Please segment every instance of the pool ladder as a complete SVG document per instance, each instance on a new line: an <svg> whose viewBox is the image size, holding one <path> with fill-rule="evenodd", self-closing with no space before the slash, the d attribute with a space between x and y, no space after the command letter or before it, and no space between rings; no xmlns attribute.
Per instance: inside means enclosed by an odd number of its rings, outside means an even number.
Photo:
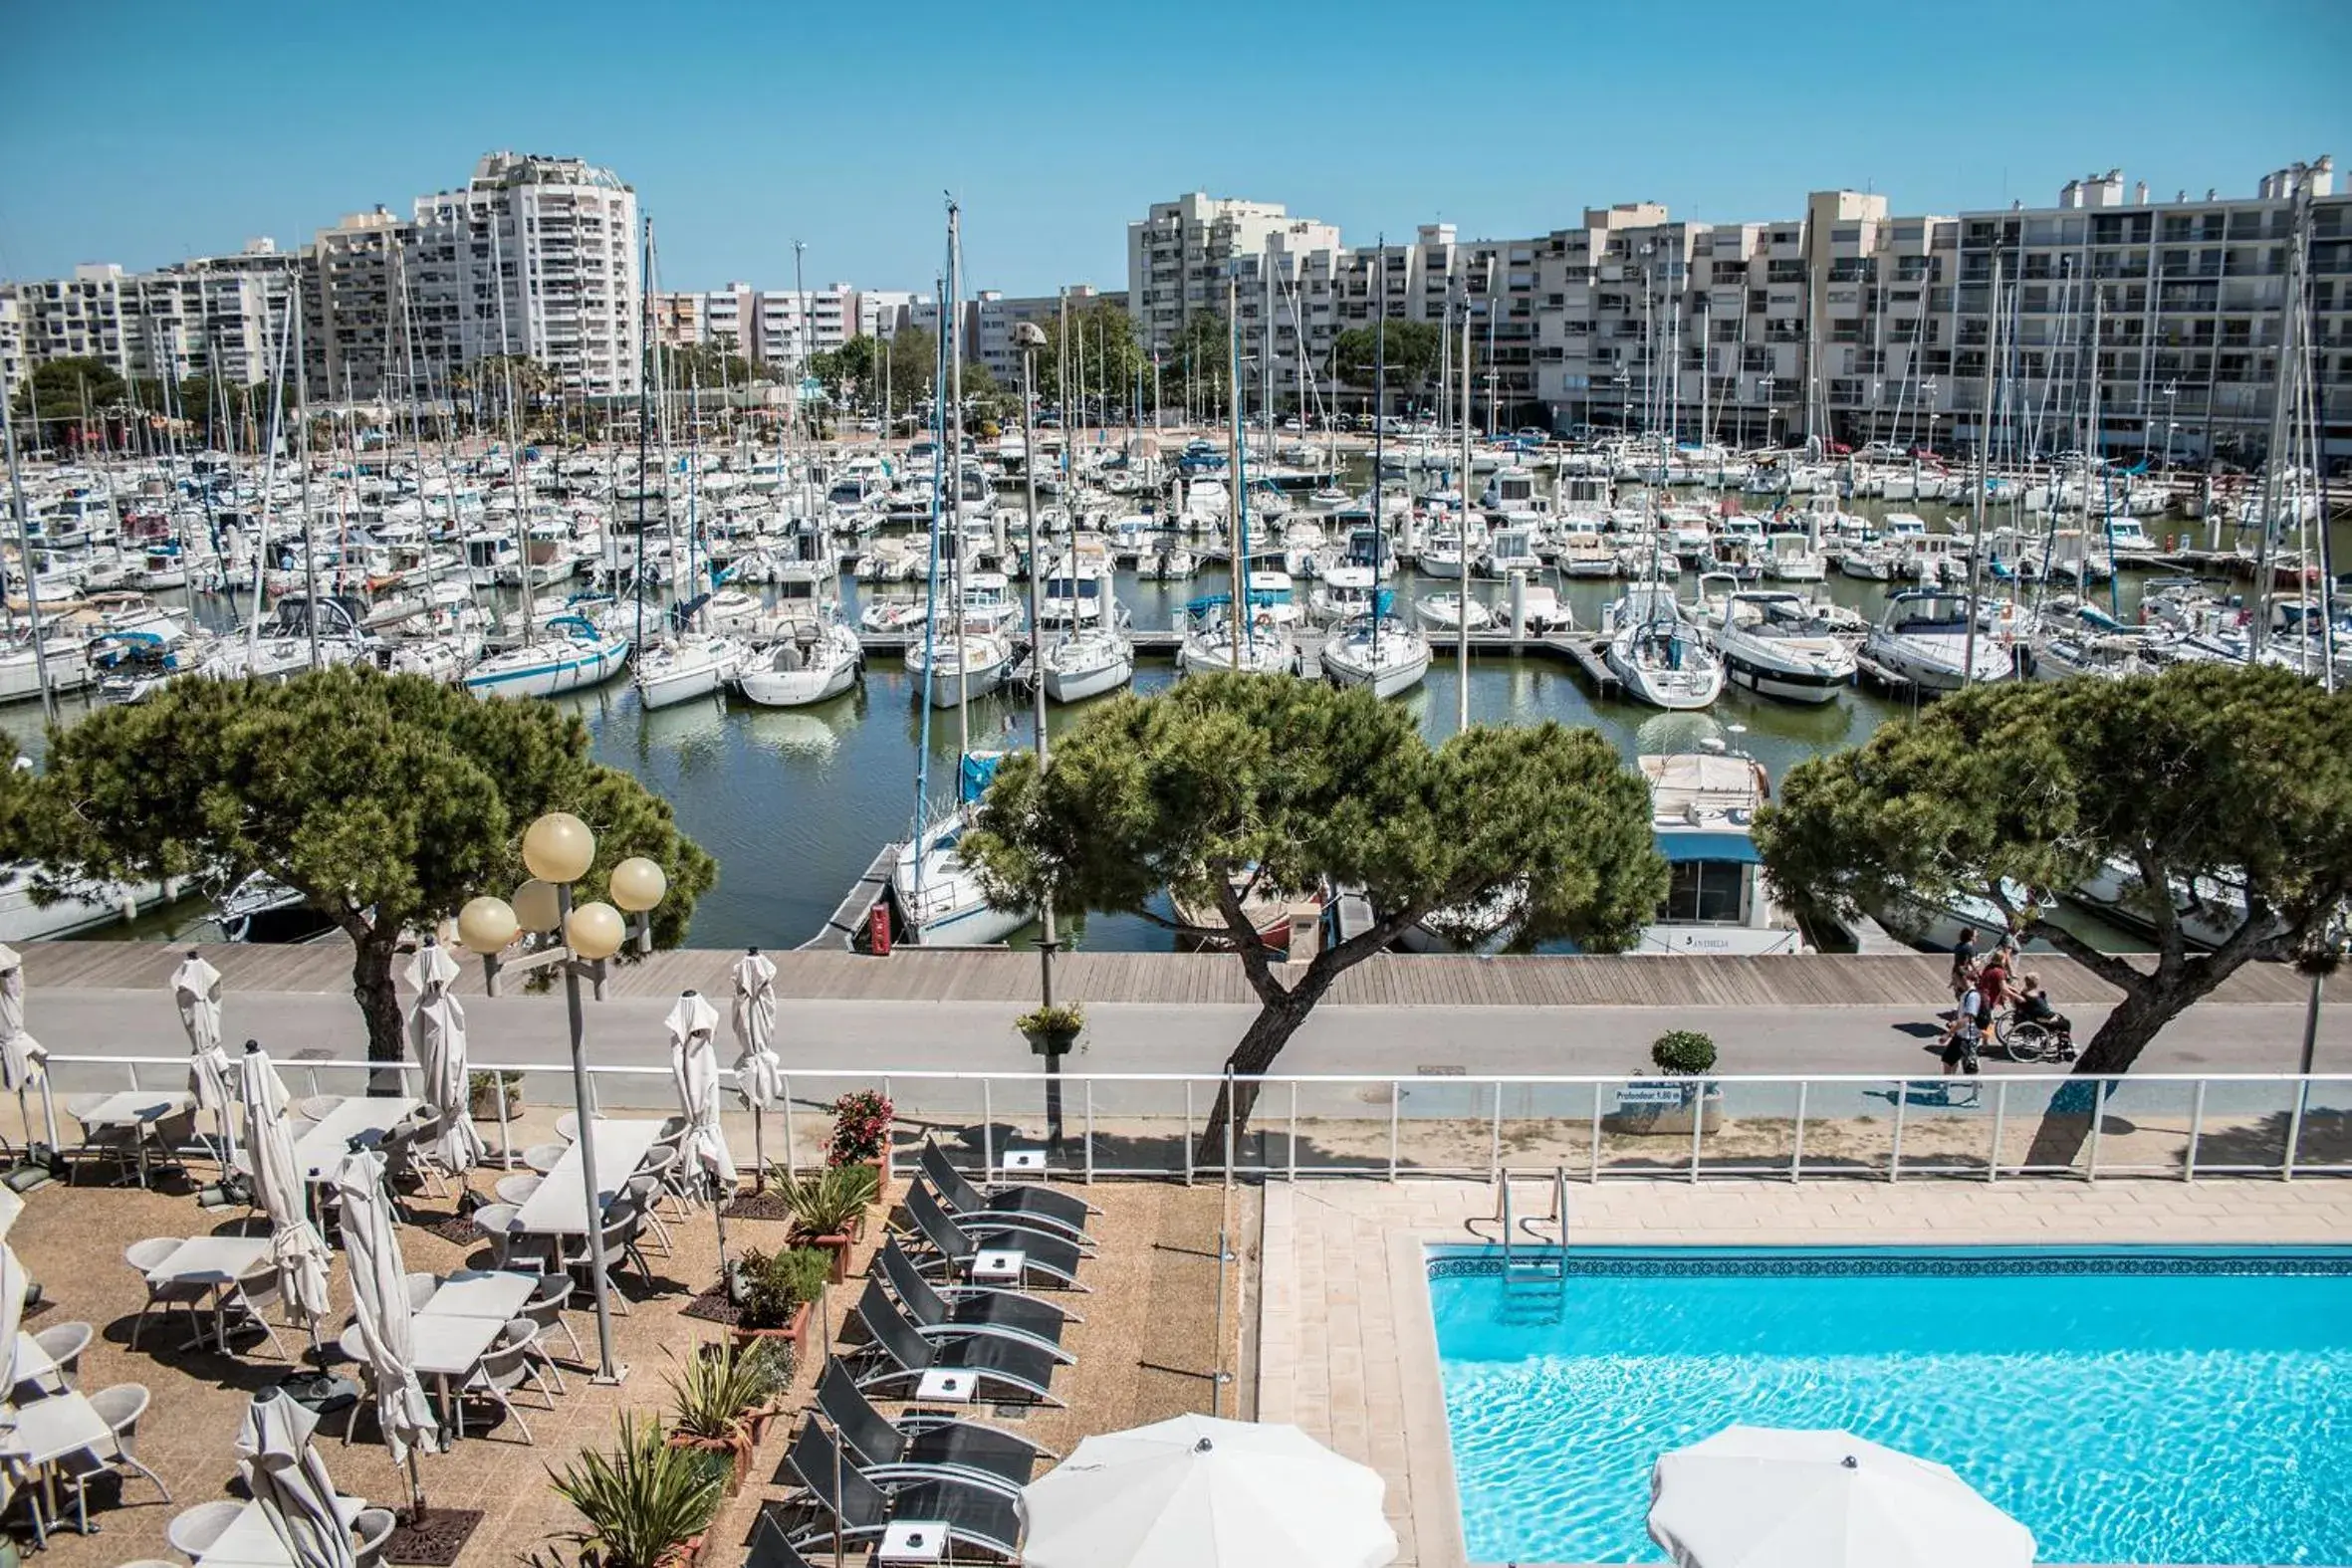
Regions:
<svg viewBox="0 0 2352 1568"><path fill-rule="evenodd" d="M1498 1219L1502 1229L1504 1298L1501 1316L1504 1322L1524 1324L1550 1324L1560 1322L1564 1304L1567 1200L1565 1167L1555 1167L1552 1180L1554 1203L1549 1219L1531 1218L1524 1222L1531 1235L1542 1236L1535 1227L1549 1223L1552 1229L1551 1244L1529 1247L1514 1244L1521 1222L1514 1215L1511 1179L1507 1173L1502 1180Z"/></svg>

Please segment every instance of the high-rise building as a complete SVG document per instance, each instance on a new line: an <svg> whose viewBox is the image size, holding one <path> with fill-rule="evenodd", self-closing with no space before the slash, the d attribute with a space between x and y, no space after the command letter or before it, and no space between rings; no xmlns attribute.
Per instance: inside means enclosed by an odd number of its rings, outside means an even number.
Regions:
<svg viewBox="0 0 2352 1568"><path fill-rule="evenodd" d="M609 170L575 159L496 152L482 158L465 187L417 198L408 274L421 344L436 374L444 378L478 357L501 353L528 355L547 366L559 391L580 397L629 396L639 388L642 342L637 203L634 191Z"/></svg>
<svg viewBox="0 0 2352 1568"><path fill-rule="evenodd" d="M1151 206L1145 219L1128 225L1127 296L1140 340L1147 349L1164 348L1176 339L1189 316L1204 309L1223 315L1227 277L1238 259L1263 256L1276 240L1286 252L1304 255L1340 248L1338 229L1311 219L1291 217L1282 205L1213 197L1197 192Z"/></svg>
<svg viewBox="0 0 2352 1568"><path fill-rule="evenodd" d="M304 272L304 349L309 392L319 402L365 403L400 394L413 377L421 394L424 383L417 361L414 314L408 304L407 254L415 234L412 223L380 205L367 212L350 215L315 235Z"/></svg>

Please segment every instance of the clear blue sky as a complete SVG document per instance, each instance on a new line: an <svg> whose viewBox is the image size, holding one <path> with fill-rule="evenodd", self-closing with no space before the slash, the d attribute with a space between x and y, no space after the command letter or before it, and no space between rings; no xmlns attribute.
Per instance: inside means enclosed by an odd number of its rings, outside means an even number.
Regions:
<svg viewBox="0 0 2352 1568"><path fill-rule="evenodd" d="M1124 224L1153 201L1194 189L1282 202L1362 242L1441 219L1483 238L1539 234L1607 201L1657 198L1678 214L1725 221L1792 215L1806 190L1846 185L1886 191L1899 213L2050 201L2065 178L2118 164L2156 191L2247 193L2268 168L2331 150L2352 179L2352 0L2084 0L1601 6L1586 0L1318 5L1213 0L1180 5L667 3L532 5L123 3L12 6L0 77L0 277L42 277L91 259L144 268L267 234L293 246L342 213L459 183L489 148L576 154L617 169L655 220L665 286L791 285L793 239L807 241L809 280L926 289L939 264L943 190L963 200L971 285L1041 293L1067 281L1122 286Z"/></svg>

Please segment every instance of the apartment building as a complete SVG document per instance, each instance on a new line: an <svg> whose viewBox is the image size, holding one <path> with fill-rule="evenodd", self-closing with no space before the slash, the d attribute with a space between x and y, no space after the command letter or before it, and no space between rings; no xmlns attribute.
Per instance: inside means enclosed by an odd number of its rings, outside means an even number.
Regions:
<svg viewBox="0 0 2352 1568"><path fill-rule="evenodd" d="M665 348L676 348L698 344L707 340L705 310L706 295L696 292L654 291L648 298L646 304L651 323L654 343Z"/></svg>
<svg viewBox="0 0 2352 1568"><path fill-rule="evenodd" d="M1127 295L1140 338L1147 350L1161 350L1175 340L1189 315L1205 308L1223 313L1228 276L1237 261L1264 256L1280 235L1280 249L1287 255L1310 255L1318 250L1337 251L1341 244L1337 227L1306 218L1293 218L1282 205L1212 197L1196 191L1172 201L1153 204L1144 220L1128 225Z"/></svg>
<svg viewBox="0 0 2352 1568"><path fill-rule="evenodd" d="M443 383L459 366L491 353L527 354L549 366L558 390L574 396L610 397L634 394L639 384L642 352L637 201L633 190L610 171L575 159L496 152L483 157L465 187L417 198L408 271L421 348Z"/></svg>
<svg viewBox="0 0 2352 1568"><path fill-rule="evenodd" d="M367 212L349 215L315 234L303 271L305 375L313 398L349 405L403 395L413 376L421 395L425 387L417 362L412 316L406 304L407 255L414 236L413 223L379 204Z"/></svg>
<svg viewBox="0 0 2352 1568"><path fill-rule="evenodd" d="M1002 385L1015 385L1021 370L1020 355L1011 338L1015 325L1026 321L1044 328L1057 321L1065 305L1071 312L1104 304L1125 307L1127 297L1122 293L1101 291L1091 285L1077 284L1049 295L1008 297L997 291L981 291L973 303L967 359L984 364Z"/></svg>
<svg viewBox="0 0 2352 1568"><path fill-rule="evenodd" d="M13 292L0 287L0 397L12 397L32 368L26 349L23 307Z"/></svg>

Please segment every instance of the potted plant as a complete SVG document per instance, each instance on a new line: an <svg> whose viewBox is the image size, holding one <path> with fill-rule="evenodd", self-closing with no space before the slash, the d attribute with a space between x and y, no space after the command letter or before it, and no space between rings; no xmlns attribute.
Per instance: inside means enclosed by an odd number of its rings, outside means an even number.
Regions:
<svg viewBox="0 0 2352 1568"><path fill-rule="evenodd" d="M1679 1081L1680 1105L1657 1107L1658 1113L1648 1130L1659 1133L1691 1133L1694 1117L1699 1120L1702 1133L1716 1131L1722 1120L1722 1085L1702 1081L1715 1068L1719 1054L1712 1036L1700 1030L1678 1029L1661 1034L1651 1046L1651 1063L1660 1073Z"/></svg>
<svg viewBox="0 0 2352 1568"><path fill-rule="evenodd" d="M839 1096L830 1109L835 1120L827 1141L826 1158L827 1165L871 1164L880 1172L886 1159L894 1111L889 1099L877 1091L865 1090Z"/></svg>
<svg viewBox="0 0 2352 1568"><path fill-rule="evenodd" d="M594 1562L605 1568L691 1568L726 1491L726 1458L704 1450L669 1446L659 1424L621 1415L617 1443L611 1454L587 1449L574 1462L551 1472L553 1487L584 1517L584 1527L557 1537L579 1548L582 1563Z"/></svg>
<svg viewBox="0 0 2352 1568"><path fill-rule="evenodd" d="M470 1116L479 1119L496 1119L502 1099L509 1118L519 1113L522 1106L522 1073L502 1070L478 1070L468 1073L469 1105Z"/></svg>
<svg viewBox="0 0 2352 1568"><path fill-rule="evenodd" d="M749 1472L753 1452L776 1409L776 1397L789 1383L793 1367L791 1345L763 1338L740 1343L730 1341L707 1344L664 1376L673 1398L675 1422L667 1434L668 1445L725 1456L729 1462L728 1495L738 1491Z"/></svg>
<svg viewBox="0 0 2352 1568"><path fill-rule="evenodd" d="M792 1236L801 1245L825 1249L830 1258L829 1279L837 1284L845 1278L848 1252L861 1235L865 1210L879 1194L879 1170L870 1163L836 1165L797 1178L779 1172L778 1192L793 1214Z"/></svg>
<svg viewBox="0 0 2352 1568"><path fill-rule="evenodd" d="M733 1335L738 1344L764 1339L788 1341L806 1348L811 1308L830 1276L831 1260L829 1253L813 1247L788 1246L770 1251L747 1249L737 1266L742 1291Z"/></svg>
<svg viewBox="0 0 2352 1568"><path fill-rule="evenodd" d="M1043 1006L1016 1018L1015 1025L1029 1040L1033 1053L1050 1057L1068 1053L1085 1025L1082 1008L1074 1004Z"/></svg>

